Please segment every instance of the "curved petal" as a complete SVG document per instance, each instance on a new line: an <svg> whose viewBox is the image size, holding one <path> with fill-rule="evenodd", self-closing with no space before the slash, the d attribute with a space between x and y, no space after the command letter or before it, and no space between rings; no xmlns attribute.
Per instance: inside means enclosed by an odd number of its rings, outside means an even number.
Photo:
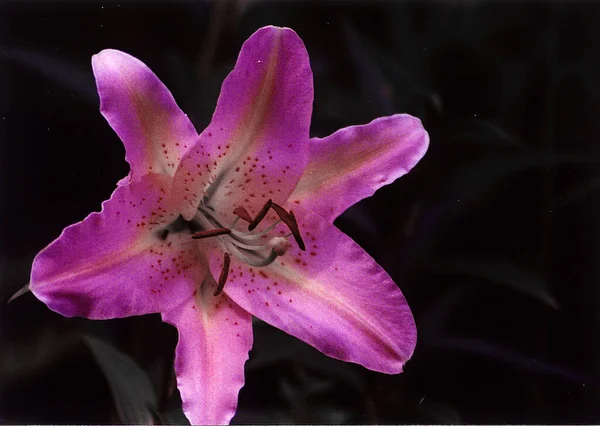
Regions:
<svg viewBox="0 0 600 426"><path fill-rule="evenodd" d="M224 81L216 109L211 122L196 144L184 157L176 174L174 185L175 197L183 203L182 215L187 219L193 217L199 202L205 194L209 197L208 205L229 217L234 208L243 205L251 214L255 214L269 197L281 204L286 200L300 178L307 160L310 119L312 111L313 92L312 73L304 44L293 30L286 28L266 27L257 31L244 43L234 69Z"/></svg>
<svg viewBox="0 0 600 426"><path fill-rule="evenodd" d="M429 143L429 137L418 118L403 114L379 118L366 125L346 127L323 139L310 139L309 161L306 170L290 197L291 202L298 204L320 215L331 222L350 206L364 198L371 196L380 187L391 183L412 169L424 155Z"/></svg>
<svg viewBox="0 0 600 426"><path fill-rule="evenodd" d="M158 312L180 304L192 294L197 284L203 280L206 273L206 263L189 237L181 233L164 234L165 225L173 221L177 215L166 194L172 179L162 175L146 175L141 181L117 188L110 199L104 202L100 213L93 213L81 222L67 227L59 237L34 258L31 276L31 292L51 309L65 316L80 316L95 319L107 319Z"/></svg>
<svg viewBox="0 0 600 426"><path fill-rule="evenodd" d="M244 383L244 365L253 342L251 316L232 301L224 293L214 298L214 279L209 286L203 285L200 291L181 306L162 314L163 320L177 327L180 335L176 351L175 367L177 379L177 385L182 397L183 409L191 424L228 424L235 413L239 391Z"/></svg>
<svg viewBox="0 0 600 426"><path fill-rule="evenodd" d="M357 244L320 216L301 208L296 208L295 212L306 242L307 250L303 252L295 248L266 268L251 268L233 259L228 281L224 288L225 292L244 309L268 323L306 342L331 357L360 364L370 369L386 373L400 373L404 363L410 358L416 343L416 328L410 309L401 292L385 271L365 252ZM218 269L214 258L210 260L212 271Z"/></svg>
<svg viewBox="0 0 600 426"><path fill-rule="evenodd" d="M126 151L126 158L131 168L129 177L119 182L121 184L138 180L147 173L160 173L173 175L180 160L187 148L193 145L198 135L193 125L186 115L180 110L170 92L152 71L141 61L119 50L106 49L92 57L92 65L100 98L100 110L111 126L123 141Z"/></svg>

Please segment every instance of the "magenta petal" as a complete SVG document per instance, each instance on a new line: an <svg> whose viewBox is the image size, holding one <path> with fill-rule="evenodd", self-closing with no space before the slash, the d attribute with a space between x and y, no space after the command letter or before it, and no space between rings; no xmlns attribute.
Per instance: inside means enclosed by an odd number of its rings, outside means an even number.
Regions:
<svg viewBox="0 0 600 426"><path fill-rule="evenodd" d="M100 110L111 126L123 141L126 151L126 159L131 166L130 179L136 181L148 173L160 173L173 175L180 160L188 147L192 146L198 135L190 120L179 108L169 91L152 71L141 61L121 51L108 49L93 56L92 64L100 100ZM120 184L127 182L122 180Z"/></svg>
<svg viewBox="0 0 600 426"><path fill-rule="evenodd" d="M290 197L290 201L299 203L306 208L319 214L331 222L346 209L362 199L370 196L380 187L391 183L412 169L426 152L429 142L429 136L418 119L404 113L392 116L379 118L366 125L346 127L323 139L311 139L310 144L309 163L304 174Z"/></svg>
<svg viewBox="0 0 600 426"><path fill-rule="evenodd" d="M228 424L236 412L238 393L244 383L244 365L253 342L251 316L223 294L214 297L212 288L204 288L204 295L200 291L181 306L162 314L163 320L177 327L179 334L179 339L176 351L175 369L177 377L177 385L182 398L184 412L191 424Z"/></svg>
<svg viewBox="0 0 600 426"><path fill-rule="evenodd" d="M258 269L249 267L235 259L224 291L244 309L268 323L308 343L331 357L360 364L370 369L386 373L399 373L413 352L416 342L416 328L409 306L398 287L384 270L359 246L322 217L296 206L294 210L305 239L307 248L305 253L295 248L268 267ZM211 267L213 271L218 269L217 258L211 258Z"/></svg>
<svg viewBox="0 0 600 426"><path fill-rule="evenodd" d="M183 203L183 216L188 219L193 216L200 200L207 193L210 198L207 203L222 214L229 216L235 207L242 205L252 214L256 213L269 197L281 204L286 201L298 181L307 161L310 119L312 111L313 91L312 73L307 52L301 40L293 30L286 28L266 27L257 31L244 43L234 69L224 81L212 121L197 143L183 159L175 177L174 189L176 198Z"/></svg>
<svg viewBox="0 0 600 426"><path fill-rule="evenodd" d="M164 227L178 216L166 193L172 179L162 175L146 175L141 181L117 188L109 201L103 202L101 213L92 213L86 219L65 229L60 237L38 254L34 260L31 275L31 292L51 309L65 316L80 316L95 319L105 319L155 313L178 305L191 296L197 283L202 281L206 273L205 261L194 245L190 245L190 235L172 233L162 239Z"/></svg>

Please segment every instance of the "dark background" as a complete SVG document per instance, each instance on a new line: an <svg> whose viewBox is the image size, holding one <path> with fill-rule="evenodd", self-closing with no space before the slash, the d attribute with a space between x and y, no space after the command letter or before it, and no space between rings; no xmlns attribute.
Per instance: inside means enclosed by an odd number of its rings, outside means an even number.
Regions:
<svg viewBox="0 0 600 426"><path fill-rule="evenodd" d="M335 224L363 246L391 275L405 293L416 318L419 334L417 349L402 375L389 376L328 358L299 341L256 321L254 343L234 423L600 423L600 4L593 2L294 2L290 1L152 2L106 2L2 2L0 10L0 423L131 423L150 412L158 422L184 423L172 372L172 359L177 337L175 329L161 322L158 315L99 322L60 317L28 293L6 306L8 298L27 282L32 258L67 226L99 208L128 170L121 142L100 114L89 57L105 48L119 48L143 60L158 74L200 131L209 122L222 81L232 67L242 42L259 27L270 24L293 27L305 41L316 79L312 136L324 136L343 126L365 123L381 115L404 111L422 119L431 139L430 150L414 171L348 210Z"/></svg>

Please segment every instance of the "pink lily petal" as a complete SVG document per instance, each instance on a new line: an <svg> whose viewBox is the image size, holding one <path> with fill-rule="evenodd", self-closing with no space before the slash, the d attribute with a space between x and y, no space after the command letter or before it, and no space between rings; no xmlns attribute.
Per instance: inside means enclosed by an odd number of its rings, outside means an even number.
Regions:
<svg viewBox="0 0 600 426"><path fill-rule="evenodd" d="M178 328L179 340L176 351L175 369L177 377L177 385L182 398L184 412L191 424L228 424L236 412L238 393L244 383L244 365L253 341L251 316L232 301L224 294L214 297L214 279L210 285L203 285L200 291L181 306L162 314L162 319Z"/></svg>
<svg viewBox="0 0 600 426"><path fill-rule="evenodd" d="M331 357L360 364L372 370L393 374L401 372L403 364L410 358L416 343L416 328L410 309L402 293L386 272L358 245L323 218L296 205L294 209L308 249L304 253L295 247L268 267L252 268L233 257L229 277L223 291L244 309L268 323L306 342ZM212 271L219 270L219 259L213 255L210 261Z"/></svg>
<svg viewBox="0 0 600 426"><path fill-rule="evenodd" d="M100 98L100 111L124 143L126 151L126 159L131 167L129 179L125 178L118 183L122 184L138 180L148 173L159 173L173 175L178 164L188 147L193 145L198 135L192 123L177 105L171 93L151 70L139 60L119 50L106 49L92 57L92 65Z"/></svg>
<svg viewBox="0 0 600 426"><path fill-rule="evenodd" d="M36 256L33 263L31 279L31 291L51 309L67 317L78 316L96 319L117 318L158 312L178 305L191 296L197 284L205 278L206 268L203 258L187 234L169 233L164 240L164 227L178 216L167 194L172 179L162 175L146 175L141 181L117 188L110 199L104 202L100 213L93 213L81 222L67 227L59 237Z"/></svg>
<svg viewBox="0 0 600 426"><path fill-rule="evenodd" d="M405 114L379 118L366 125L348 127L340 130L327 137L310 139L309 163L305 172L290 197L291 201L319 214L331 222L351 205L371 195L382 186L389 184L412 169L426 152L429 142L429 136L418 119Z"/></svg>
<svg viewBox="0 0 600 426"><path fill-rule="evenodd" d="M192 219L203 196L208 196L207 204L229 219L234 208L243 205L253 216L269 197L280 203L285 202L298 181L307 161L309 130L313 96L312 73L304 44L293 30L286 28L266 27L257 31L244 43L234 69L224 81L218 103L210 125L202 134L198 142L183 158L177 171L174 183L174 195L183 207L182 214L186 219Z"/></svg>

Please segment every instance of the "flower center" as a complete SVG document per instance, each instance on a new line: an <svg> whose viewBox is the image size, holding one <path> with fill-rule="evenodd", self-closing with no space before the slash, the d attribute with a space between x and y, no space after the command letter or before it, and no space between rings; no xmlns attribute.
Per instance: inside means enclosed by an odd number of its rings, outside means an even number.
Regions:
<svg viewBox="0 0 600 426"><path fill-rule="evenodd" d="M202 230L191 235L193 239L199 239L216 237L224 252L223 270L220 275L217 289L213 295L217 296L221 292L227 279L230 261L230 256L234 256L241 261L253 267L262 267L267 266L274 262L277 257L285 254L290 247L289 237L293 236L300 249L305 250L305 246L301 236L296 218L292 211L287 212L284 208L273 202L269 199L253 219L244 207L237 207L233 212L236 216L233 222L227 226L216 210L201 202L197 212L192 222L198 223ZM270 210L274 211L279 219L261 231L255 230L265 218ZM279 223L284 223L291 232L284 236L271 236L274 229ZM234 229L240 220L248 223L247 230Z"/></svg>

